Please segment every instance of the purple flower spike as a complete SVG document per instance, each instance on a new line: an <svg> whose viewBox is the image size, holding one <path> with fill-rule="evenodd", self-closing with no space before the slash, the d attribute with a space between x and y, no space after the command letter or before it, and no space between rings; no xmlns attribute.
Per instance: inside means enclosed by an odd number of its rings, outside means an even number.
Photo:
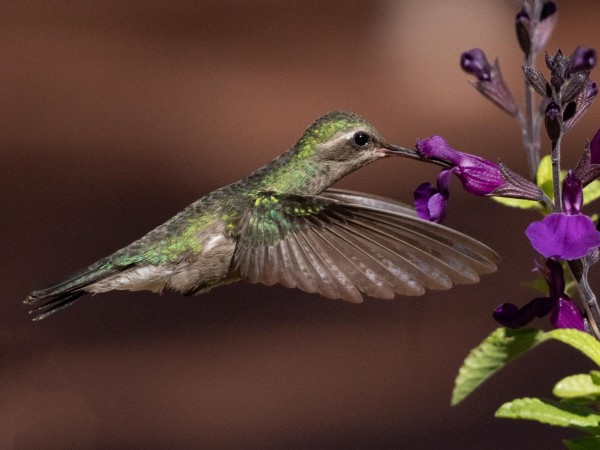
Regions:
<svg viewBox="0 0 600 450"><path fill-rule="evenodd" d="M530 223L525 232L531 244L537 252L546 257L556 257L561 259L570 260L581 258L600 246L600 235L591 219L587 216L582 214L570 215L562 213L554 213L547 216L541 221Z"/></svg>
<svg viewBox="0 0 600 450"><path fill-rule="evenodd" d="M462 53L460 61L460 66L465 72L476 76L479 81L487 81L491 80L491 74L492 68L488 61L484 52L478 48L473 49Z"/></svg>
<svg viewBox="0 0 600 450"><path fill-rule="evenodd" d="M590 142L590 164L600 164L600 128L594 136Z"/></svg>
<svg viewBox="0 0 600 450"><path fill-rule="evenodd" d="M504 180L501 169L499 164L489 161L477 156L457 151L451 148L442 137L435 135L431 137L417 141L416 147L421 156L428 159L437 159L448 163L454 166L451 170L460 180L465 190L472 194L482 196L489 195L499 187L504 184Z"/></svg>
<svg viewBox="0 0 600 450"><path fill-rule="evenodd" d="M571 56L571 63L570 74L582 71L586 71L590 70L595 67L597 61L596 52L594 49L580 46L578 46Z"/></svg>

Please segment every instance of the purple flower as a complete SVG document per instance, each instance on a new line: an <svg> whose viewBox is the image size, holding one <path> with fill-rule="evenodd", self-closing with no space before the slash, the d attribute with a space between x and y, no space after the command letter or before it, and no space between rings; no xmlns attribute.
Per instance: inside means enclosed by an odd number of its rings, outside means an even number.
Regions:
<svg viewBox="0 0 600 450"><path fill-rule="evenodd" d="M560 137L562 129L562 114L561 109L555 102L550 102L547 106L545 110L545 125L549 138L554 141Z"/></svg>
<svg viewBox="0 0 600 450"><path fill-rule="evenodd" d="M587 185L599 177L600 177L600 128L594 136L591 141L589 141L575 169L575 174L581 181L583 186Z"/></svg>
<svg viewBox="0 0 600 450"><path fill-rule="evenodd" d="M498 306L493 313L494 319L503 325L510 328L519 328L525 326L536 317L542 317L550 313L550 320L553 328L574 328L585 332L585 322L582 314L572 300L565 294L565 284L562 266L557 260L551 258L546 261L547 270L543 272L549 287L549 296L535 299L519 309L515 304L507 303Z"/></svg>
<svg viewBox="0 0 600 450"><path fill-rule="evenodd" d="M535 250L546 258L553 257L568 260L572 260L584 257L596 248L600 247L600 233L596 229L594 224L588 216L581 214L581 209L583 201L582 182L570 170L563 184L563 206L564 212L553 213L547 216L541 221L534 222L529 225L525 232Z"/></svg>
<svg viewBox="0 0 600 450"><path fill-rule="evenodd" d="M526 54L535 53L544 48L556 24L557 18L557 4L553 1L548 1L542 2L534 0L524 0L523 7L517 15L515 20L517 35L521 48Z"/></svg>
<svg viewBox="0 0 600 450"><path fill-rule="evenodd" d="M489 63L485 54L480 48L475 48L461 53L460 66L465 72L473 75L478 79L472 83L479 92L509 114L515 116L518 114L518 107L508 87L504 81L499 66L498 60L495 60L493 66Z"/></svg>
<svg viewBox="0 0 600 450"><path fill-rule="evenodd" d="M555 257L568 260L572 260L584 257L594 249L600 246L600 234L589 217L581 214L577 215L570 215L562 213L554 213L547 216L541 221L530 224L526 230L526 234L535 250L546 257Z"/></svg>
<svg viewBox="0 0 600 450"><path fill-rule="evenodd" d="M465 72L473 75L480 81L489 81L491 78L491 73L492 69L483 50L477 48L473 49L462 53L460 63L461 67Z"/></svg>
<svg viewBox="0 0 600 450"><path fill-rule="evenodd" d="M578 46L571 56L571 66L569 72L570 74L582 71L586 71L590 70L595 67L597 61L596 56L596 51L590 48Z"/></svg>
<svg viewBox="0 0 600 450"><path fill-rule="evenodd" d="M449 197L449 186L452 170L442 170L438 176L437 181L437 188L428 182L422 183L414 192L414 203L417 216L421 219L437 223L441 223L445 217L446 213L446 207Z"/></svg>
<svg viewBox="0 0 600 450"><path fill-rule="evenodd" d="M418 140L416 146L418 151L421 156L427 159L434 159L443 161L452 165L451 172L459 178L465 190L470 193L475 195L484 196L493 193L496 189L504 184L504 180L500 165L477 156L457 151L451 148L442 137L435 135L429 138Z"/></svg>
<svg viewBox="0 0 600 450"><path fill-rule="evenodd" d="M422 158L436 162L441 162L447 167L438 176L438 185L436 189L429 183L424 183L418 187L414 194L415 198L415 207L420 218L431 221L440 222L444 217L449 196L449 179L451 174L456 175L467 192L480 196L496 196L541 201L544 196L543 191L537 186L509 169L500 163L495 163L474 155L457 151L450 147L442 137L435 135L425 139L418 140L416 144L417 151Z"/></svg>
<svg viewBox="0 0 600 450"><path fill-rule="evenodd" d="M587 79L585 86L581 90L575 99L575 113L563 123L563 133L565 133L572 128L575 123L579 120L591 105L598 93L598 88L596 82Z"/></svg>

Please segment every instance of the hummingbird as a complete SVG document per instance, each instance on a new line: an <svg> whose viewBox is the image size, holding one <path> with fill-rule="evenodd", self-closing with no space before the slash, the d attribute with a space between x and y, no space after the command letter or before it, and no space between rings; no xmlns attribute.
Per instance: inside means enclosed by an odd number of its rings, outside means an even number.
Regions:
<svg viewBox="0 0 600 450"><path fill-rule="evenodd" d="M480 275L495 271L499 256L491 249L473 238L444 226L417 218L414 209L397 201L363 193L329 188L339 179L369 163L395 155L423 161L417 151L390 144L363 118L351 112L333 111L315 120L292 147L245 178L207 194L164 223L132 243L57 284L31 293L23 303L31 306L38 321L70 305L84 295L119 290L160 292L167 288L189 295L205 293L217 286L243 280L270 286L277 283L328 298L360 303L364 295L389 300L397 294L409 296L422 295L426 289L445 290L456 284L477 283Z"/></svg>

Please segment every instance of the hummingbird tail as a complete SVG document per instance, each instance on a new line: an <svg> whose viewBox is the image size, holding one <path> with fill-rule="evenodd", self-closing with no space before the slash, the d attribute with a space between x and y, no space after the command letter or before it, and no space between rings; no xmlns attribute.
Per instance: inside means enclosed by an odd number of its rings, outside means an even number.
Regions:
<svg viewBox="0 0 600 450"><path fill-rule="evenodd" d="M75 275L70 278L50 287L32 292L23 303L34 308L28 312L36 315L33 319L35 322L41 320L71 305L82 296L86 294L86 287L100 280L126 269L127 267L118 267L108 264L104 261L100 261L81 272Z"/></svg>
<svg viewBox="0 0 600 450"><path fill-rule="evenodd" d="M28 312L31 314L37 314L32 320L39 321L69 306L86 293L85 291L81 290L82 291L69 292L45 298L33 297L35 293L33 293L26 299L25 303L36 307Z"/></svg>

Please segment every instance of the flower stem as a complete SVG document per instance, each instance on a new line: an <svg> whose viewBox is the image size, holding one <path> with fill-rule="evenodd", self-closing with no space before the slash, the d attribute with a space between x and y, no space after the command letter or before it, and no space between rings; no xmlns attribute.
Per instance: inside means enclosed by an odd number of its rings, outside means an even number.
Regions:
<svg viewBox="0 0 600 450"><path fill-rule="evenodd" d="M524 104L525 108L524 115L520 115L520 119L522 131L522 138L524 147L526 151L530 177L533 182L536 182L536 177L537 171L540 161L540 151L539 126L539 111L534 111L533 103L534 91L533 87L524 78ZM532 67L535 56L531 51L526 55L525 64L526 67Z"/></svg>
<svg viewBox="0 0 600 450"><path fill-rule="evenodd" d="M554 196L554 212L562 212L561 190L560 175L560 150L562 138L562 132L557 139L552 141L552 153L551 157L552 165L553 190Z"/></svg>
<svg viewBox="0 0 600 450"><path fill-rule="evenodd" d="M600 340L600 330L597 328L600 323L600 309L596 297L588 283L588 273L590 265L584 258L582 261L582 271L581 276L578 282L578 293L583 299L583 303L588 314L589 322L591 327L591 331L595 335L596 339Z"/></svg>

